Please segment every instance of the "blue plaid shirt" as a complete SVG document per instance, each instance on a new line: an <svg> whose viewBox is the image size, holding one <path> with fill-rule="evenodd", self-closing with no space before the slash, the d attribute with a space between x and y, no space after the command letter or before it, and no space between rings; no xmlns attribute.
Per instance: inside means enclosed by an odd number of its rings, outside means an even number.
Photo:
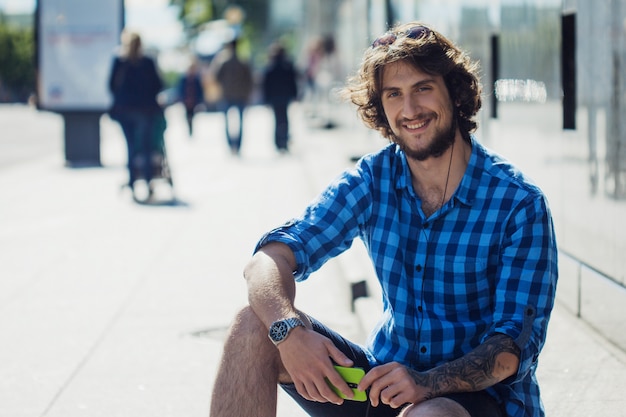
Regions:
<svg viewBox="0 0 626 417"><path fill-rule="evenodd" d="M522 351L518 374L488 390L504 404L509 416L544 416L535 374L538 356L544 344L548 322L553 305L557 276L557 251L551 215L546 199L541 190L506 160L485 148L472 137L472 154L464 176L453 197L439 210L426 218L412 186L410 171L404 153L394 144L362 158L354 168L343 173L299 217L268 233L260 241L257 248L272 240L286 243L293 250L298 266L294 274L296 281L304 280L328 260L349 248L354 238L361 238L369 252L382 288L383 300L383 317L370 336L368 347L378 364L396 361L418 370L426 370L462 356L497 332L514 338Z"/></svg>

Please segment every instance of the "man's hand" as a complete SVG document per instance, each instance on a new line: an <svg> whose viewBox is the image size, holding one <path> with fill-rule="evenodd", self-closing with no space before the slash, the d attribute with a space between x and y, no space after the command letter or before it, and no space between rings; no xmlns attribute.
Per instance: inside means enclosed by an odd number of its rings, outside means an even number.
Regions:
<svg viewBox="0 0 626 417"><path fill-rule="evenodd" d="M340 405L345 401L333 391L328 384L329 382L336 387L350 399L354 393L333 367L333 361L339 365L350 367L354 363L338 349L334 345L328 338L307 328L297 326L290 334L278 347L283 365L290 376L298 392L306 399L319 402L329 402Z"/></svg>
<svg viewBox="0 0 626 417"><path fill-rule="evenodd" d="M370 370L361 381L358 387L361 391L369 389L369 396L371 404L375 407L382 403L388 405L393 408L398 408L407 403L418 403L427 399L431 398L431 393L427 388L416 384L412 370L401 364L396 362L393 362L378 366Z"/></svg>
<svg viewBox="0 0 626 417"><path fill-rule="evenodd" d="M424 372L419 372L395 362L388 363L374 368L367 373L359 385L360 390L370 389L369 397L372 405L376 406L381 402L395 408L399 407L407 403L416 404L447 393L458 392L471 392L483 390L515 374L519 365L520 350L511 337L501 334L496 334L488 339L472 351L456 360L441 365Z"/></svg>

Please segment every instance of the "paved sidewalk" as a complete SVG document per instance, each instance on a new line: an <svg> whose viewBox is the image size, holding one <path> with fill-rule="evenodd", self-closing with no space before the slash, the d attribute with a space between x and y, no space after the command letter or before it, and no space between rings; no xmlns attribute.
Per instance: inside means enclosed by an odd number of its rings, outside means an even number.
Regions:
<svg viewBox="0 0 626 417"><path fill-rule="evenodd" d="M341 168L351 165L350 158L380 146L383 140L364 132L354 120L335 130L308 129L299 112L295 113L292 154L281 156L272 149L271 114L262 106L249 109L241 159L229 156L223 135L223 123L218 114L199 114L193 140L186 137L183 113L175 107L168 110L167 146L174 177L176 204L136 205L120 187L125 180L125 148L119 127L104 118L102 124L102 168L67 169L63 167L59 118L24 108L19 123L29 123L29 131L52 135L58 146L55 153L0 169L0 187L3 191L0 220L0 417L98 417L207 416L211 389L225 331L234 312L245 303L245 286L240 272L260 234L298 213ZM548 417L626 416L626 355L606 342L559 304L556 308L539 370ZM371 299L360 300L356 315L351 312L349 282L373 278L360 245L324 267L315 278L299 286L298 305L355 340L361 340L378 304ZM281 394L279 416L305 416ZM4 138L22 128L4 118L0 109ZM160 195L168 197L166 187Z"/></svg>

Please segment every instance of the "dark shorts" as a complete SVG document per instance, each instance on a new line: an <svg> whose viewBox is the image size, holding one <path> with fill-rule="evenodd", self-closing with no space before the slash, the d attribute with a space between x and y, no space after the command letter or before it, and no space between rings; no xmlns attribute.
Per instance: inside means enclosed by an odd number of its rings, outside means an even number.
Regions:
<svg viewBox="0 0 626 417"><path fill-rule="evenodd" d="M400 413L401 409L394 409L381 403L378 407L372 407L369 402L346 401L340 406L330 403L323 403L310 401L300 396L293 384L281 384L281 388L295 400L305 412L314 417L395 417ZM506 417L501 408L492 396L483 391L478 392L452 394L444 396L455 401L465 408L472 417ZM363 347L347 340L311 317L312 324L315 331L328 337L340 350L354 361L354 366L363 368L367 372L372 366Z"/></svg>

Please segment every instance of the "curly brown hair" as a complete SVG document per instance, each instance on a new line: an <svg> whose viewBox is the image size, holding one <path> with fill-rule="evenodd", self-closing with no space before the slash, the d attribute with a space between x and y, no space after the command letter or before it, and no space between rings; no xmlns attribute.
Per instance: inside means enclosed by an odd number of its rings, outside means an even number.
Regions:
<svg viewBox="0 0 626 417"><path fill-rule="evenodd" d="M360 67L357 73L349 79L343 94L357 106L357 112L367 126L378 131L385 137L391 140L395 138L384 112L381 99L382 75L384 67L392 62L404 61L429 74L442 76L452 101L455 105L458 125L465 140L469 141L469 134L477 129L476 116L482 104L481 95L481 87L478 74L479 65L444 36L419 21L397 26L379 38L366 50Z"/></svg>

